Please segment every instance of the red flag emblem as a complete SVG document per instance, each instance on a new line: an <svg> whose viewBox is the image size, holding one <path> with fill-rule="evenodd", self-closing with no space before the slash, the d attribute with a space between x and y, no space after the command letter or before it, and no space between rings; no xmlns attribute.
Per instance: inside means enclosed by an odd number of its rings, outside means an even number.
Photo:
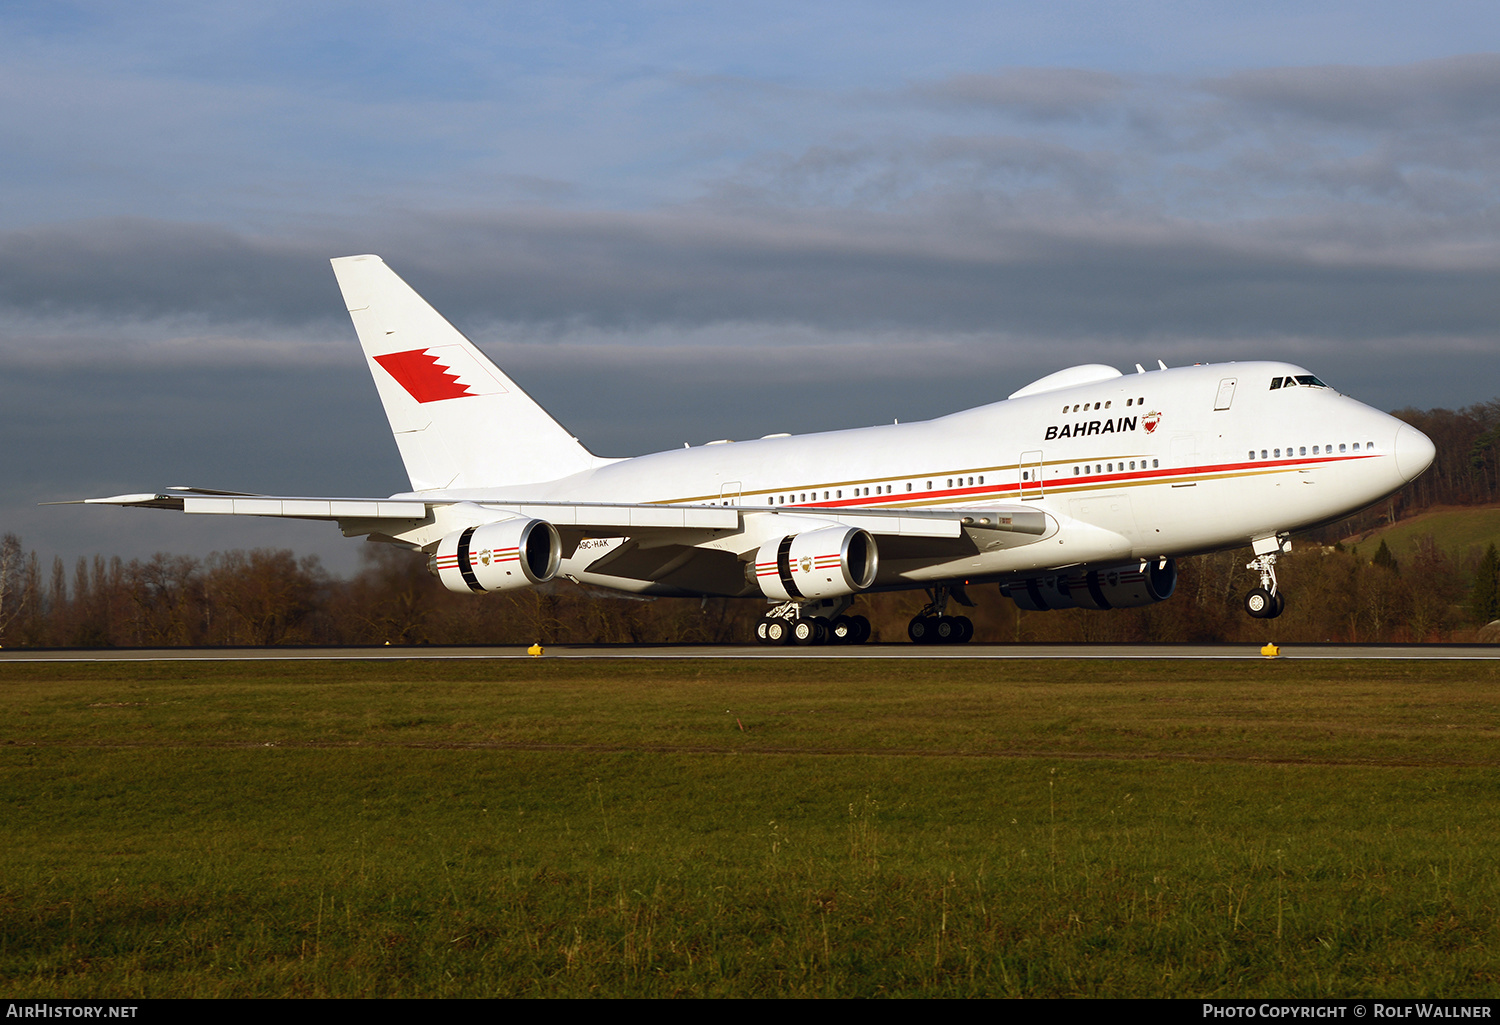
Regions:
<svg viewBox="0 0 1500 1025"><path fill-rule="evenodd" d="M375 360L419 403L477 395L468 386L459 380L459 375L424 348L376 356Z"/></svg>

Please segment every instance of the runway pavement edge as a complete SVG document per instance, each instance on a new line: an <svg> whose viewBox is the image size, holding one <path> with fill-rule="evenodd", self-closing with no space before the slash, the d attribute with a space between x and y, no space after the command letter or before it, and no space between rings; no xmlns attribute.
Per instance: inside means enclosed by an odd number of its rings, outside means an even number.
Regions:
<svg viewBox="0 0 1500 1025"><path fill-rule="evenodd" d="M553 658L584 659L850 659L1174 659L1266 660L1266 656L1254 645L1009 645L919 646L907 644L882 644L844 647L781 647L710 645L548 645L540 657L521 647L232 648L130 649L0 649L0 664L38 662L216 661L291 660L365 660L380 661ZM1280 648L1279 659L1403 660L1486 660L1500 658L1500 645L1291 645Z"/></svg>

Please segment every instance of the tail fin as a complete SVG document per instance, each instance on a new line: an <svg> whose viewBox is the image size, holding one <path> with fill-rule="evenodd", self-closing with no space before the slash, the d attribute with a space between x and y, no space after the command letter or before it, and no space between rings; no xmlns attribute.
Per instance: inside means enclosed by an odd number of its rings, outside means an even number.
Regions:
<svg viewBox="0 0 1500 1025"><path fill-rule="evenodd" d="M364 351L414 491L502 486L555 480L601 463L377 256L365 255L333 259L331 263Z"/></svg>

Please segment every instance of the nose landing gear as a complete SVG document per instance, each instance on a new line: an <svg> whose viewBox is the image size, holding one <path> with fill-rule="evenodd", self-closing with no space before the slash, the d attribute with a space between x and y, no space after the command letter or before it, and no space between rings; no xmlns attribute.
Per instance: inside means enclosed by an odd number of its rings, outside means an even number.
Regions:
<svg viewBox="0 0 1500 1025"><path fill-rule="evenodd" d="M1257 540L1253 544L1254 558L1245 568L1259 572L1260 586L1251 590L1246 596L1244 605L1247 613L1255 619L1272 619L1278 617L1285 608L1285 597L1278 591L1275 570L1277 555L1282 552L1290 551L1290 544L1285 535L1279 535Z"/></svg>

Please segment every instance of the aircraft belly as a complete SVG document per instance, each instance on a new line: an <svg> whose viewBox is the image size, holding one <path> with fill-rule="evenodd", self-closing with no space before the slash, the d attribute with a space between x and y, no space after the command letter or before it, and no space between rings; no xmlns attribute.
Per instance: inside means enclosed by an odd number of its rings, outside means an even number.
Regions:
<svg viewBox="0 0 1500 1025"><path fill-rule="evenodd" d="M754 591L744 575L744 563L732 552L681 545L669 545L644 548L627 542L608 550L607 554L584 551L563 562L560 572L579 581L638 593L736 596Z"/></svg>

